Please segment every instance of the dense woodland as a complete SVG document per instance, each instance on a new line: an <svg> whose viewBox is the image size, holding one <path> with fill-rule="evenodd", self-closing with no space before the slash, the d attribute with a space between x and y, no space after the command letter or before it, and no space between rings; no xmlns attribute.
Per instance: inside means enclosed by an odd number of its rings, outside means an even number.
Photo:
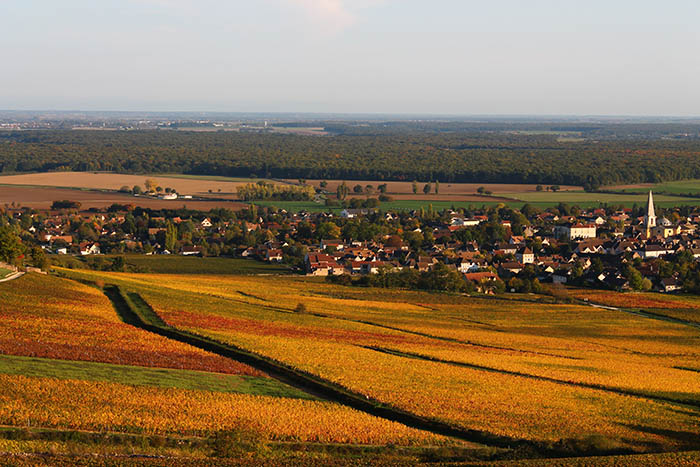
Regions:
<svg viewBox="0 0 700 467"><path fill-rule="evenodd" d="M645 137L618 137L611 139L583 139L579 141L559 141L555 135L531 135L506 133L502 131L378 131L352 134L352 128L335 125L333 136L323 137L261 133L146 131L85 131L53 130L0 132L0 173L66 170L91 171L115 171L127 173L174 173L285 178L354 179L460 182L529 183L584 185L587 189L618 183L655 182L700 177L700 140L696 138L651 137L656 133L644 133Z"/></svg>

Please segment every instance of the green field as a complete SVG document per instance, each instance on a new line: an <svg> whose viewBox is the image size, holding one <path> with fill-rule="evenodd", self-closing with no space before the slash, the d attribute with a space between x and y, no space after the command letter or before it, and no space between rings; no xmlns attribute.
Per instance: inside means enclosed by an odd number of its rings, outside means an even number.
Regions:
<svg viewBox="0 0 700 467"><path fill-rule="evenodd" d="M0 279L4 278L8 276L14 272L15 271L13 271L9 269L0 267Z"/></svg>
<svg viewBox="0 0 700 467"><path fill-rule="evenodd" d="M124 257L128 266L139 272L168 274L173 273L200 274L231 274L244 275L267 274L289 274L290 270L282 265L266 263L251 259L215 257L192 257L176 255L125 255ZM65 267L88 268L87 259L69 256L53 256L54 263ZM116 255L106 255L92 258L102 258L108 265Z"/></svg>
<svg viewBox="0 0 700 467"><path fill-rule="evenodd" d="M0 374L21 375L30 377L112 382L137 386L148 386L229 393L250 394L279 397L310 399L309 395L290 386L284 385L275 379L243 375L235 375L176 369L152 368L91 362L61 360L4 355L0 355Z"/></svg>
<svg viewBox="0 0 700 467"><path fill-rule="evenodd" d="M437 211L453 208L468 208L477 209L483 206L490 207L502 204L515 208L521 208L526 203L543 209L556 206L560 203L578 206L582 208L594 208L603 205L621 205L629 208L635 205L644 205L646 201L646 194L617 194L574 192L524 192L522 193L503 193L502 196L514 198L514 201L488 201L488 197L484 197L484 201L452 201L423 199L409 200L399 200L390 202L380 203L378 209L385 211L394 210L418 210L422 208L427 210L432 206ZM257 201L252 203L261 206L272 206L292 212L304 210L311 212L331 212L339 213L344 208L336 207L328 207L322 204L312 202L288 201ZM674 196L655 195L654 200L657 207L668 208L683 205L700 205L700 199Z"/></svg>
<svg viewBox="0 0 700 467"><path fill-rule="evenodd" d="M656 193L683 194L693 193L694 194L700 194L700 179L692 179L686 180L658 183L650 187L635 187L631 186L629 187L621 186L615 190L630 193L639 193L646 194L650 188Z"/></svg>
<svg viewBox="0 0 700 467"><path fill-rule="evenodd" d="M628 194L590 193L582 191L569 191L565 192L537 192L515 193L504 193L503 196L515 198L536 205L555 205L559 203L576 204L580 206L596 206L600 204L622 204L628 206L635 204L641 205L646 203L647 199L646 192L635 194ZM700 199L673 196L655 195L654 200L657 205L665 207L680 205L700 205Z"/></svg>

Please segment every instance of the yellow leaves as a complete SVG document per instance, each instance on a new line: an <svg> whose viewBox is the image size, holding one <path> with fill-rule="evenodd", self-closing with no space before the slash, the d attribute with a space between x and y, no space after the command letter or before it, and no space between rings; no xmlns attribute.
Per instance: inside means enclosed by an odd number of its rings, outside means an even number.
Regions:
<svg viewBox="0 0 700 467"><path fill-rule="evenodd" d="M3 318L0 322L0 352L6 354L80 360L154 367L193 369L218 372L257 375L261 373L247 366L201 350L133 327L121 322L109 300L97 289L71 281L48 276L27 275L13 282L0 284L0 313Z"/></svg>
<svg viewBox="0 0 700 467"><path fill-rule="evenodd" d="M274 440L372 444L394 443L403 445L443 443L448 442L445 438L372 416L334 403L273 397L145 387L135 387L112 383L47 379L0 375L0 400L6 398L12 402L0 404L0 424L13 425L26 425L28 420L34 426L156 434L205 435L215 431L249 427Z"/></svg>
<svg viewBox="0 0 700 467"><path fill-rule="evenodd" d="M692 412L663 403L586 388L568 386L535 379L380 353L364 347L375 346L537 376L651 392L670 397L700 398L694 373L672 368L676 366L692 367L699 357L696 334L682 327L621 313L577 305L559 305L392 290L350 289L298 278L167 275L112 274L108 278L140 293L169 324L225 341L327 379L363 395L423 416L435 418L457 425L516 438L555 441L562 438L577 438L592 434L675 447L679 440L654 434L673 429L700 435L700 426ZM310 313L291 313L296 304L304 302Z"/></svg>

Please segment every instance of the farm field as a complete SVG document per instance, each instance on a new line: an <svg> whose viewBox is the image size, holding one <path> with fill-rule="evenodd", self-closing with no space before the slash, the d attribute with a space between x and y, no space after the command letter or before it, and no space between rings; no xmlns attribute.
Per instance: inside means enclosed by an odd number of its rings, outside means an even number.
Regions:
<svg viewBox="0 0 700 467"><path fill-rule="evenodd" d="M245 428L262 434L271 440L368 444L383 444L393 442L400 444L449 443L447 439L367 415L334 403L293 398L138 386L124 384L76 380L59 380L52 378L34 378L12 375L0 375L0 398L7 402L0 407L0 422L5 425L20 426L30 418L36 426L97 431L103 430L166 435L170 434L204 436L225 428Z"/></svg>
<svg viewBox="0 0 700 467"><path fill-rule="evenodd" d="M380 446L388 444L399 446L452 446L471 450L478 446L369 415L337 403L323 400L272 378L249 366L123 323L108 298L97 288L66 279L31 273L10 283L0 284L0 401L0 447L16 430L38 429L95 436L164 436L164 441L144 451L149 454L173 453L172 445L166 449L162 443L173 437L193 436L207 447L222 432L252 436L256 443L309 443ZM41 449L46 443L33 447L21 444L25 450ZM51 449L64 449L60 443ZM211 453L208 447L199 455Z"/></svg>
<svg viewBox="0 0 700 467"><path fill-rule="evenodd" d="M598 207L602 204L620 205L631 207L636 204L641 205L646 202L645 195L616 195L580 192L546 193L504 193L500 196L514 197L511 201L485 196L473 196L473 201L467 201L460 199L465 197L455 196L453 200L446 200L446 196L439 197L442 199L435 200L433 195L416 195L411 199L397 199L393 201L380 203L379 210L415 210L432 208L436 210L441 210L455 208L467 208L471 209L494 206L501 204L516 208L522 208L526 203L543 209L556 206L561 203L587 208ZM262 206L272 206L289 211L305 210L311 212L340 212L343 208L335 207L328 208L322 203L295 201L257 201L253 203ZM700 199L655 195L655 204L659 207L670 207L682 205L700 205Z"/></svg>
<svg viewBox="0 0 700 467"><path fill-rule="evenodd" d="M696 372L690 370L700 355L697 329L617 312L588 307L415 292L340 287L306 278L162 275L62 271L74 277L109 282L140 294L169 325L225 342L301 370L372 400L424 417L504 439L543 443L586 443L602 437L611 446L635 451L691 449L698 444L700 399ZM294 312L300 302L307 311Z"/></svg>
<svg viewBox="0 0 700 467"><path fill-rule="evenodd" d="M500 195L504 193L511 193L536 192L537 184L502 184L486 183L482 184L474 183L455 183L441 182L439 188L439 194L444 195L476 195L478 187L484 187L485 190L490 191L495 195ZM409 195L421 197L425 196L422 191L423 187L427 181L420 181L417 183L418 187L418 194L414 195L412 190L413 182L407 181L345 180L345 182L351 189L358 184L364 187L371 184L378 193L377 185L387 183L387 194L392 195ZM326 180L327 186L325 189L331 192L335 192L338 186L343 183L343 180ZM562 191L576 191L581 190L581 187L564 185L560 187ZM321 180L306 180L306 182L316 187L320 187ZM288 179L287 182L293 183L297 183L299 180ZM434 183L432 193L434 193Z"/></svg>
<svg viewBox="0 0 700 467"><path fill-rule="evenodd" d="M700 194L700 179L691 179L689 180L685 180L666 182L654 184L655 183L648 183L625 185L618 185L605 187L603 188L607 189L632 193L647 193L650 189L656 192L660 192L676 194L685 194L689 193Z"/></svg>
<svg viewBox="0 0 700 467"><path fill-rule="evenodd" d="M542 203L552 203L556 204L560 203L576 204L580 206L598 205L602 203L613 204L621 204L629 206L635 203L639 205L646 203L646 193L634 194L627 195L623 194L593 193L589 193L581 191L573 191L569 192L533 192L525 193L521 192L503 193L503 195L521 200L536 205L542 205ZM700 204L700 200L693 198L687 198L674 196L654 195L655 204L659 206L695 205Z"/></svg>
<svg viewBox="0 0 700 467"><path fill-rule="evenodd" d="M262 376L260 372L248 366L132 327L122 322L107 297L96 288L59 278L34 274L28 274L13 281L0 284L0 314L4 317L0 323L0 353L10 355L96 362L149 367L202 370L220 373Z"/></svg>
<svg viewBox="0 0 700 467"><path fill-rule="evenodd" d="M290 270L284 266L276 264L262 262L250 259L215 257L192 257L177 255L138 255L121 255L125 260L128 267L134 268L137 272L156 273L210 274L237 274L241 275L254 274L289 274ZM51 260L56 264L68 267L88 268L84 258L60 255L54 255ZM116 255L104 255L96 258L103 258L107 264Z"/></svg>
<svg viewBox="0 0 700 467"><path fill-rule="evenodd" d="M260 179L235 178L211 176L193 176L174 174L147 174L141 175L86 172L46 172L17 175L6 175L0 176L0 185L39 186L88 189L95 190L118 190L124 186L132 187L137 184L143 188L146 179L152 179L163 188L170 187L182 194L202 196L208 196L210 189L214 194L223 193L235 193L238 186L257 181Z"/></svg>
<svg viewBox="0 0 700 467"><path fill-rule="evenodd" d="M636 292L632 293L620 293L611 291L588 289L578 289L572 288L567 291L569 296L579 299L586 299L592 303L634 310L641 310L690 322L700 324L700 300L697 296L685 295L678 295Z"/></svg>
<svg viewBox="0 0 700 467"><path fill-rule="evenodd" d="M80 202L83 210L94 208L106 208L113 204L130 204L153 209L179 209L184 207L206 211L217 208L240 209L246 205L227 200L219 201L196 201L183 199L173 200L161 200L152 198L136 197L131 195L114 192L106 192L84 189L60 188L52 188L16 185L2 185L2 177L0 177L0 205L13 205L38 209L49 210L54 200L68 200Z"/></svg>
<svg viewBox="0 0 700 467"><path fill-rule="evenodd" d="M83 209L107 207L112 204L131 204L154 209L178 209L183 207L202 210L218 208L240 209L246 205L237 201L237 187L260 179L233 178L217 176L203 176L172 174L152 175L139 175L84 172L51 172L0 176L0 205L13 203L23 206L40 209L48 209L54 200L68 199L81 202ZM372 185L375 189L374 197L378 194L377 185L387 182L387 193L394 201L382 203L380 207L385 210L408 210L432 207L437 210L443 209L491 206L502 203L512 207L521 207L526 203L543 208L555 206L561 203L575 204L584 207L596 207L602 204L624 205L628 207L645 202L646 187L629 188L631 194L588 193L575 186L562 186L559 192L536 191L536 185L503 184L441 183L438 195L433 192L426 195L422 191L424 183L419 183L419 192L413 195L411 182L392 182L347 180L349 187ZM210 201L180 199L171 201L136 197L116 192L123 186L143 185L147 177L156 180L161 186L175 188L178 192L205 198L217 198ZM306 210L314 212L330 210L340 212L340 208L328 208L323 203L292 201L256 201L258 205L273 206L291 211ZM659 194L654 198L658 207L668 207L680 205L700 205L700 199ZM661 183L655 190L679 194L694 191L695 181ZM327 180L326 190L333 193L342 180ZM489 196L478 195L476 191L481 186L493 193ZM299 183L292 179L284 181L266 180L273 183ZM318 188L321 180L306 180ZM350 197L364 198L350 193ZM617 187L625 192L628 188Z"/></svg>

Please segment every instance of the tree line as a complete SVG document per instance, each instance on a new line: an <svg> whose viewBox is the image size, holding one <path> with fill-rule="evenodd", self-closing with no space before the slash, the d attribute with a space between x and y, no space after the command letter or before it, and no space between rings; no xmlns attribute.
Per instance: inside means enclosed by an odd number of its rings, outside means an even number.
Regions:
<svg viewBox="0 0 700 467"><path fill-rule="evenodd" d="M223 175L239 177L366 180L436 180L440 182L513 183L545 184L549 186L578 185L594 190L601 186L625 183L659 182L700 177L700 140L634 138L615 140L564 142L547 135L516 135L505 133L416 132L370 135L342 135L325 137L273 134L170 132L160 131L106 132L47 130L46 131L0 132L0 173L42 171L112 171L122 173L179 173L201 175Z"/></svg>

